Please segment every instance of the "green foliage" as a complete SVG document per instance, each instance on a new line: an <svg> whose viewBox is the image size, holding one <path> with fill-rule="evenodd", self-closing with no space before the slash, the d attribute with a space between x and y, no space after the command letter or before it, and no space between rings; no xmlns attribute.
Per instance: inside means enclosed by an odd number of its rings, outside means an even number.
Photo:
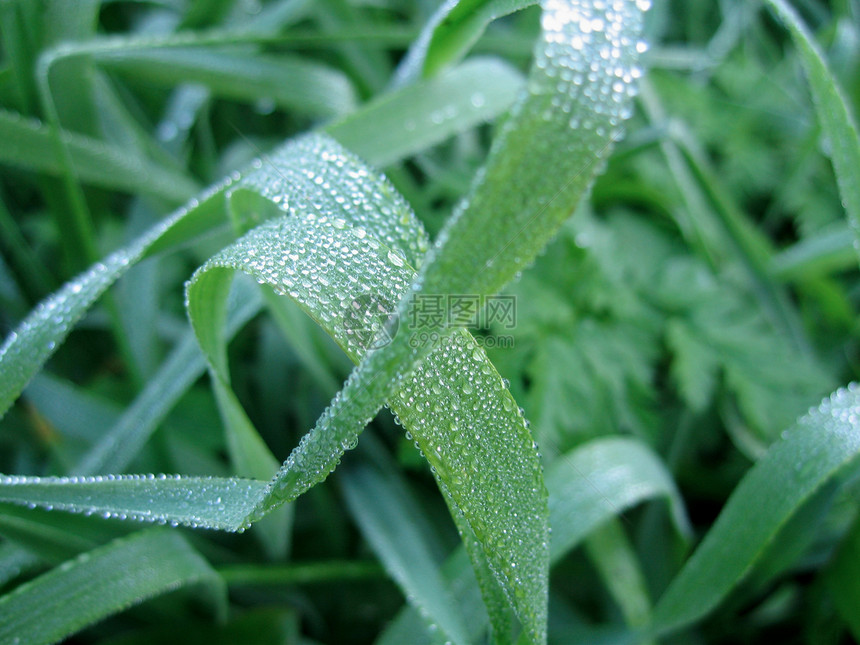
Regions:
<svg viewBox="0 0 860 645"><path fill-rule="evenodd" d="M0 643L75 642L424 643L763 642L793 640L832 645L857 637L857 457L860 445L857 356L858 101L858 8L852 3L748 3L601 2L588 0L460 0L438 4L207 0L155 3L0 1L0 319L6 339L0 348L0 500ZM412 312L423 299L490 301L472 323L419 327ZM489 315L499 292L516 304L514 322Z"/></svg>

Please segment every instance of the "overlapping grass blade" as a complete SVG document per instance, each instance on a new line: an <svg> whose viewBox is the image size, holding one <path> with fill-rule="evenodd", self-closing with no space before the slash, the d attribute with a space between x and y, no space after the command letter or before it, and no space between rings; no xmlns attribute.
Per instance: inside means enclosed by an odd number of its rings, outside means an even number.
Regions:
<svg viewBox="0 0 860 645"><path fill-rule="evenodd" d="M224 301L234 270L241 270L295 300L357 363L376 338L366 325L379 324L384 332L393 332L379 316L390 313L410 283L428 245L426 234L404 201L383 178L370 171L329 138L310 135L289 144L236 186L230 200L247 200L251 190L287 210L290 216L269 220L205 263L188 285L188 307L191 320L210 365L223 408L238 419L245 416L229 389L229 372L220 332ZM517 592L533 602L535 589L524 592L519 587L540 586L546 579L528 574L541 564L532 555L546 548L546 530L541 511L544 501L540 469L533 443L518 409L494 368L466 330L459 329L450 343L433 352L388 404L428 459L443 490L449 493L485 552L472 550L476 568L484 570L486 556L497 576L507 580L510 603ZM305 437L284 465L251 520L258 519L281 502L291 500L327 476L370 419L344 425L327 410L318 422L313 444Z"/></svg>
<svg viewBox="0 0 860 645"><path fill-rule="evenodd" d="M407 210L384 182L381 193L367 192L373 181L368 172L323 138L310 139L313 155L303 158L298 168L285 159L277 178L268 173L250 177L232 199L237 199L257 179L266 183L251 187L276 202L287 197L294 216L262 225L240 243L208 262L189 288L189 310L203 348L226 395L229 382L220 338L224 310L201 312L195 292L224 297L234 269L239 268L300 300L355 360L366 349L338 317L360 296L380 297L391 304L399 300L402 319L407 312L409 283L428 294L469 293L480 296L495 293L534 257L576 205L619 134L640 71L636 64L643 6L625 5L623 11L586 3L547 3L543 33L528 86L494 145L487 168L443 232L438 245L415 280L426 241ZM287 461L251 519L257 519L278 503L292 498L324 478L386 399L412 432L440 482L481 543L488 562L533 641L545 641L548 548L545 494L536 450L514 401L485 355L464 330L451 331L443 347L413 348L411 334L400 334L388 345L372 352L348 380L345 388ZM25 367L3 390L10 402L29 376L27 372L43 362L53 347L43 348L34 360L19 360L14 350L64 335L65 328L89 303L76 299L70 316L65 297L85 289L92 300L108 286L112 277L155 245L161 233L148 236L133 254L121 253L93 280L77 280L53 304L60 314L60 334L41 318L21 345L13 336L0 356ZM298 261L317 255L316 263L336 254L342 260L322 294L304 279L321 275L319 264ZM284 174L291 174L289 185L277 186ZM336 272L345 268L355 273L345 278ZM556 173L545 173L546 164L554 164ZM351 175L335 169L347 166L354 169ZM420 368L413 366L429 354Z"/></svg>
<svg viewBox="0 0 860 645"><path fill-rule="evenodd" d="M136 533L81 555L0 597L0 644L14 645L26 638L27 644L38 645L57 642L104 618L157 595L192 585L202 585L220 614L226 607L226 588L216 573L202 557L176 532L155 529Z"/></svg>
<svg viewBox="0 0 860 645"><path fill-rule="evenodd" d="M744 577L762 556L785 524L814 494L856 462L860 449L860 387L852 385L833 394L788 431L747 474L735 490L712 528L656 606L653 616L653 629L657 634L674 631L697 620L713 609Z"/></svg>
<svg viewBox="0 0 860 645"><path fill-rule="evenodd" d="M860 169L860 138L855 120L849 109L849 105L833 74L829 70L821 50L796 12L785 0L767 0L769 4L789 30L800 54L800 58L808 79L822 128L827 137L831 158L843 204L859 245L860 243Z"/></svg>
<svg viewBox="0 0 860 645"><path fill-rule="evenodd" d="M527 92L522 95L494 143L486 168L477 179L472 192L450 219L413 284L415 289L400 300L399 313L405 320L413 295L463 293L480 296L495 293L536 256L577 204L620 133L621 121L629 115L636 79L642 72L636 64L644 3L625 5L622 12L581 3L548 3L544 13L544 33L536 52ZM347 381L343 390L284 466L266 504L290 498L325 475L337 462L331 455L332 437L339 437L349 446L387 398L407 379L415 364L433 348L416 348L411 334L398 334L387 346L369 354ZM508 565L521 549L504 540L489 548L489 559L504 563L496 571L533 640L545 640L548 550L545 546L531 552L540 573L528 577ZM489 507L513 509L512 499L495 497L477 513L484 513ZM522 492L510 484L490 488L515 496ZM531 589L518 598L515 591L523 583ZM419 378L407 397L422 390ZM487 550L486 538L478 528L475 532ZM313 472L317 478L307 479L297 473ZM549 163L556 169L552 174L544 171ZM475 490L486 489L487 483L479 483Z"/></svg>

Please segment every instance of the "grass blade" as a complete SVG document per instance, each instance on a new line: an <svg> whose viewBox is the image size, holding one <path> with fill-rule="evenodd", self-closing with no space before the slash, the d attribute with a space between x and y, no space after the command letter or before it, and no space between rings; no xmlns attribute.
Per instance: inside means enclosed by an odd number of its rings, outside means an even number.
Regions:
<svg viewBox="0 0 860 645"><path fill-rule="evenodd" d="M149 522L168 523L238 532L248 526L246 518L265 488L265 482L240 478L187 477L160 475L108 475L87 477L42 477L0 476L0 501L14 504L31 505L77 513L90 514Z"/></svg>
<svg viewBox="0 0 860 645"><path fill-rule="evenodd" d="M291 143L268 158L258 174L249 174L231 195L231 202L248 200L252 189L283 208L288 204L290 216L267 221L203 265L188 285L189 316L221 388L229 384L226 353L220 339L223 300L234 271L239 269L296 301L357 362L376 338L352 327L351 310L371 299L389 313L410 283L427 244L426 235L406 204L383 178L372 173L330 139L311 135ZM511 604L524 603L516 597L535 598L545 582L540 554L547 550L543 486L536 452L519 410L491 363L465 329L459 329L450 344L435 351L388 404L415 439L432 466L442 489L449 494L477 537ZM326 477L337 464L343 451L352 446L369 419L344 423L328 411L288 458L251 520L258 519L278 504L291 500ZM487 566L482 557L477 569Z"/></svg>
<svg viewBox="0 0 860 645"><path fill-rule="evenodd" d="M645 500L662 497L668 500L674 523L682 535L690 535L690 529L679 492L663 463L649 448L636 439L614 437L592 441L557 459L547 471L546 480L549 491L549 506L553 535L551 553L552 562L556 562L577 545L596 527L627 509Z"/></svg>
<svg viewBox="0 0 860 645"><path fill-rule="evenodd" d="M741 481L708 534L658 603L653 613L653 628L658 634L674 631L700 618L712 610L749 571L764 553L779 531L811 495L853 463L860 452L860 428L857 421L860 408L860 388L852 385L835 393L783 435Z"/></svg>
<svg viewBox="0 0 860 645"><path fill-rule="evenodd" d="M407 85L395 92L383 95L360 111L326 127L325 131L347 148L365 158L372 152L374 164L383 166L414 154L451 136L495 117L513 103L523 84L522 76L517 70L497 59L480 58L467 61L455 68L434 78Z"/></svg>
<svg viewBox="0 0 860 645"><path fill-rule="evenodd" d="M13 543L9 542L5 542L0 547L0 588L16 578L20 575L38 566L40 561L37 556Z"/></svg>
<svg viewBox="0 0 860 645"><path fill-rule="evenodd" d="M169 217L136 242L99 263L44 301L0 347L0 418L5 413L26 384L67 336L73 325L107 288L143 257L168 250L220 224L221 192L233 181L229 179L209 190ZM19 142L21 146L0 146L0 160L7 160L2 154L11 150L10 158L29 159L28 155L34 155L37 169L61 172L62 168L43 151L51 149L51 135L47 128L0 109L0 136L7 142ZM337 136L346 138L354 149L364 155L372 163L393 162L391 155L376 146L377 131L363 125L384 115L384 111L405 109L414 99L408 88L392 94L384 105L376 104L368 107L368 117L362 117L363 111L357 112L353 120L334 126ZM84 139L71 134L64 141L74 161L79 153L92 156L90 162L80 164L80 168L90 168L107 182L115 181L115 175L124 176L110 163L99 162L102 151L87 144L76 145ZM435 138L431 141L424 139L400 149L403 155L420 151L420 146L439 141ZM143 176L134 169L125 174L137 184ZM471 120L456 120L461 127L471 127L475 122ZM505 104L488 102L496 110L502 110ZM444 83L437 88L443 94L448 85ZM459 82L460 77L455 75L452 82ZM108 153L104 158L113 159Z"/></svg>
<svg viewBox="0 0 860 645"><path fill-rule="evenodd" d="M220 611L225 607L225 585L204 559L193 550L178 533L159 530L138 533L82 555L17 588L0 599L0 644L9 645L24 642L34 645L55 643L104 618L157 595L190 585L205 585Z"/></svg>
<svg viewBox="0 0 860 645"><path fill-rule="evenodd" d="M67 336L73 326L102 294L135 263L161 246L178 242L210 229L221 221L212 215L218 211L217 198L227 183L217 186L199 201L195 200L186 207L176 212L134 243L115 252L66 284L58 291L38 305L22 323L6 339L0 349L0 416L4 415L25 386Z"/></svg>
<svg viewBox="0 0 860 645"><path fill-rule="evenodd" d="M798 49L810 86L821 124L829 142L830 152L843 205L856 237L855 249L860 248L860 183L860 138L856 124L849 110L848 103L835 78L828 68L821 50L796 12L785 0L767 0L769 4L788 29Z"/></svg>

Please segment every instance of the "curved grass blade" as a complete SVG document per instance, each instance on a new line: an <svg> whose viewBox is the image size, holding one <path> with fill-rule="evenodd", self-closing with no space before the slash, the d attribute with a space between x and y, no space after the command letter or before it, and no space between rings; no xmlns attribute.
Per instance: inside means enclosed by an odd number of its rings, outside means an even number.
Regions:
<svg viewBox="0 0 860 645"><path fill-rule="evenodd" d="M708 613L741 581L766 551L781 529L807 500L856 461L860 450L860 387L854 385L838 390L789 430L747 474L732 494L714 525L656 606L653 616L653 632L660 634L676 630L695 621Z"/></svg>
<svg viewBox="0 0 860 645"><path fill-rule="evenodd" d="M195 275L188 287L188 313L230 414L245 415L229 391L229 373L220 332L224 298L235 270L241 270L295 300L357 362L377 338L362 326L391 311L414 277L414 268L428 246L426 234L405 203L382 177L371 172L334 142L321 136L308 136L291 143L267 159L268 164L239 183L230 199L248 199L242 194L252 189L290 212L290 216L269 220L211 259ZM443 490L450 496L479 541L495 574L507 585L508 602L515 606L540 597L547 575L541 572L541 555L547 548L544 492L537 453L517 406L495 369L465 329L459 329L450 343L434 352L388 403L427 457ZM304 438L282 468L251 520L256 520L282 502L289 501L323 479L335 468L343 451L356 445L357 435L370 419L344 426L327 411L318 422L312 439ZM479 571L487 565L476 561Z"/></svg>
<svg viewBox="0 0 860 645"><path fill-rule="evenodd" d="M807 76L822 127L828 139L831 157L842 201L855 235L855 249L860 251L860 170L860 138L857 126L851 114L848 103L835 78L828 68L821 50L796 12L785 0L767 0L769 4L788 29L799 51L801 60Z"/></svg>
<svg viewBox="0 0 860 645"><path fill-rule="evenodd" d="M406 320L412 296L419 294L494 294L535 257L578 203L620 133L621 121L630 114L636 79L642 74L636 63L641 47L642 9L647 8L647 1L625 4L620 11L584 2L547 2L543 18L544 34L537 48L527 92L522 95L495 141L485 170L478 177L469 196L451 218L424 263L410 293L401 298L397 313ZM260 511L282 499L288 499L326 475L336 464L338 456L331 453L333 436L350 446L386 400L406 381L414 367L433 347L415 347L413 334L400 333L388 345L370 353L349 378L341 392L287 462ZM503 541L488 549L488 559L503 563L495 570L533 641L545 641L547 548L533 550L534 566L543 572L529 577L514 571L505 555L511 545ZM502 480L491 488L514 494L515 484ZM524 580L532 589L518 598L513 592ZM487 551L486 535L476 528L476 534ZM304 478L297 473L314 473L314 478ZM493 500L483 509L500 506ZM540 496L538 485L532 494ZM449 345L456 349L457 338Z"/></svg>
<svg viewBox="0 0 860 645"><path fill-rule="evenodd" d="M635 82L642 72L636 63L642 22L641 10L648 5L644 2L625 4L622 11L595 8L588 3L548 2L544 14L544 35L536 50L536 62L529 79L528 90L520 98L493 145L487 167L476 180L471 193L451 218L425 261L411 291L399 301L398 315L406 320L413 297L422 293L487 295L495 293L534 258L577 204L611 149L612 142L620 135L621 121L630 114ZM325 415L331 423L344 428L336 434L355 437L431 347L416 347L413 335L401 333L380 350L370 353L346 383L345 388ZM306 444L324 442L320 425L305 437ZM322 470L332 466L321 462L313 467ZM388 374L388 378L374 380L378 374ZM601 57L601 51L610 53L608 58ZM273 497L281 493L275 487Z"/></svg>
<svg viewBox="0 0 860 645"><path fill-rule="evenodd" d="M645 500L664 497L668 500L673 521L682 535L689 536L691 531L683 506L683 502L671 476L661 461L646 445L635 439L614 437L592 441L557 459L547 470L546 481L549 492L549 505L552 530L551 557L554 564L575 547L596 527L627 509Z"/></svg>
<svg viewBox="0 0 860 645"><path fill-rule="evenodd" d="M157 595L192 585L202 585L211 597L220 614L226 609L226 587L215 571L178 533L156 529L137 533L81 555L0 597L0 644L12 645L24 642L33 645L39 645L57 642L104 618Z"/></svg>

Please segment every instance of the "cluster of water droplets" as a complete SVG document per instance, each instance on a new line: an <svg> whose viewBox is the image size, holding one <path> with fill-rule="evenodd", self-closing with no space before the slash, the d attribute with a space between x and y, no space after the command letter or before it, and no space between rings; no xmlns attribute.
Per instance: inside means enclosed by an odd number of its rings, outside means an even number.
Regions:
<svg viewBox="0 0 860 645"><path fill-rule="evenodd" d="M637 61L640 54L647 49L646 43L636 36L641 32L643 12L649 8L651 0L548 0L542 15L543 45L536 50L534 71L530 77L530 92L551 95L550 105L545 108L544 119L557 120L559 112L569 115L569 127L594 132L602 138L619 139L621 122L632 115L632 102L642 70Z"/></svg>
<svg viewBox="0 0 860 645"><path fill-rule="evenodd" d="M108 518L233 531L243 531L247 526L246 516L266 486L263 482L233 478L199 477L185 477L178 475L149 474L145 475L120 475L57 477L0 476L0 500L15 503L22 503L31 508L54 509Z"/></svg>
<svg viewBox="0 0 860 645"><path fill-rule="evenodd" d="M781 433L782 439L790 439L798 433L805 433L814 432L820 434L824 427L828 433L851 437L855 437L860 445L860 384L853 382L847 386L834 391L817 406L810 409L792 428L786 430ZM826 446L827 442L821 441L822 448Z"/></svg>
<svg viewBox="0 0 860 645"><path fill-rule="evenodd" d="M548 534L541 500L545 494L539 457L522 413L508 389L508 385L467 331L460 330L447 337L407 378L389 405L400 423L430 464L442 488L464 515L483 548L490 566L498 577L508 583L504 588L515 596L517 607L527 606L526 599L540 594L541 580L536 575L548 553Z"/></svg>

